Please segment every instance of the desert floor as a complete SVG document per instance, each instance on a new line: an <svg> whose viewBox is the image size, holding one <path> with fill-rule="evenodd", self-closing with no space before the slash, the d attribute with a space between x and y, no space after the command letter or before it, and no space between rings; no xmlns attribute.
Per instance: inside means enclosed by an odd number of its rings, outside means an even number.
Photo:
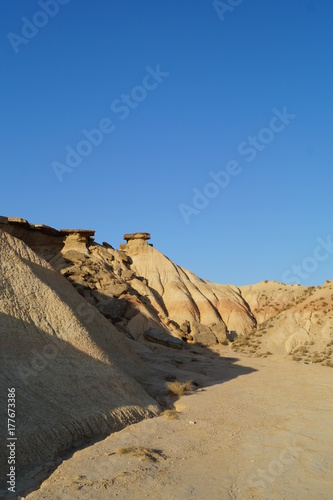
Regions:
<svg viewBox="0 0 333 500"><path fill-rule="evenodd" d="M141 355L163 373L172 372L180 381L190 378L198 383L198 388L191 395L185 395L174 401L174 406L178 412L178 418L172 419L166 415L140 422L72 454L42 483L41 488L27 495L29 499L100 499L117 497L127 499L238 499L331 499L333 494L333 368L314 365L299 364L283 357L254 358L238 356L227 346L213 352L194 347L192 351L172 352L161 347L157 357L148 349L143 349ZM115 451L120 448L139 447L139 453L121 455Z"/></svg>

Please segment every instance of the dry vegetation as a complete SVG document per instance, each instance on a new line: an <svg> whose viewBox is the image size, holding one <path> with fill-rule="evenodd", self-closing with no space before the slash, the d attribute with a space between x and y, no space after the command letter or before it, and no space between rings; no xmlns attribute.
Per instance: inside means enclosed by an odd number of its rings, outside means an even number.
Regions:
<svg viewBox="0 0 333 500"><path fill-rule="evenodd" d="M166 383L166 387L169 393L173 395L178 397L183 395L184 394L193 392L194 388L193 382L189 380L182 383L177 380L175 380Z"/></svg>
<svg viewBox="0 0 333 500"><path fill-rule="evenodd" d="M179 412L175 409L168 409L162 412L161 412L160 416L164 417L170 420L175 420L179 418Z"/></svg>
<svg viewBox="0 0 333 500"><path fill-rule="evenodd" d="M333 339L320 349L315 350L315 340L310 340L298 346L291 350L289 354L292 360L298 362L302 362L306 364L318 363L326 366L333 367ZM236 338L231 347L237 352L250 356L259 357L266 357L273 354L269 351L262 349L262 342L261 337L267 334L267 330L273 325L266 324L264 329L262 324L257 330L253 330L250 334ZM318 322L319 326L322 322Z"/></svg>
<svg viewBox="0 0 333 500"><path fill-rule="evenodd" d="M311 353L311 346L315 345L313 341L309 341L298 347L292 350L290 354L293 360L299 362L303 362L306 364L318 363L326 366L333 367L333 347L333 341L331 341L319 352L316 350Z"/></svg>
<svg viewBox="0 0 333 500"><path fill-rule="evenodd" d="M259 357L266 357L272 354L270 351L260 351L262 342L260 338L268 331L260 325L258 329L254 330L249 334L242 336L236 338L231 347L237 352L252 356ZM271 324L265 327L270 329Z"/></svg>

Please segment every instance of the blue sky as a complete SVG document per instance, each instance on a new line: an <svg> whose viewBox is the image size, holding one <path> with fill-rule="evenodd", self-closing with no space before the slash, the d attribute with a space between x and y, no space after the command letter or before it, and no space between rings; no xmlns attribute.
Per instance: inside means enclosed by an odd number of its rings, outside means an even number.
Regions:
<svg viewBox="0 0 333 500"><path fill-rule="evenodd" d="M117 248L125 232L146 231L151 233L153 245L176 262L210 281L240 285L267 279L313 285L332 278L333 253L328 243L332 230L332 104L333 4L327 0L319 2L308 0L224 0L216 10L211 0L140 0L51 0L29 1L18 0L1 4L0 29L0 54L2 63L0 132L2 137L0 155L2 178L1 215L24 217L33 223L43 223L58 228L95 228L97 242L107 241ZM231 163L237 164L225 185L211 184L210 172L224 176ZM68 150L77 153L75 169L66 159ZM272 121L277 112L293 117ZM318 254L318 238L327 246ZM89 135L102 124L106 131ZM300 266L296 275L292 266Z"/></svg>

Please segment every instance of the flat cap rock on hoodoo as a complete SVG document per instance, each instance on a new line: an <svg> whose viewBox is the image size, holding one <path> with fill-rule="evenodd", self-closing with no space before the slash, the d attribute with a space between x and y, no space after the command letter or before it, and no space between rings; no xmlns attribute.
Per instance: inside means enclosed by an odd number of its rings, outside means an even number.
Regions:
<svg viewBox="0 0 333 500"><path fill-rule="evenodd" d="M132 233L124 234L124 235L123 239L127 241L138 239L146 240L150 240L151 236L150 237L150 233L142 232L135 232L137 233Z"/></svg>

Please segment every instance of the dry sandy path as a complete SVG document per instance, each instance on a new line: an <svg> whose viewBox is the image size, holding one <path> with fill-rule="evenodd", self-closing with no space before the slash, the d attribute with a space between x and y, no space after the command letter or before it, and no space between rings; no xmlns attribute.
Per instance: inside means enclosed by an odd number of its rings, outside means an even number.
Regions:
<svg viewBox="0 0 333 500"><path fill-rule="evenodd" d="M226 360L223 372L224 381L213 383L191 395L181 397L175 404L179 412L178 420L170 420L163 416L133 425L83 450L78 451L69 459L63 462L38 490L28 495L28 499L103 499L116 497L126 499L219 499L333 499L333 369L315 365L297 364L282 358L249 358L240 356L235 364ZM155 463L130 456L114 454L117 447L141 446L158 450L163 454ZM249 373L237 375L243 371L242 367L250 367ZM216 373L216 379L222 376Z"/></svg>

